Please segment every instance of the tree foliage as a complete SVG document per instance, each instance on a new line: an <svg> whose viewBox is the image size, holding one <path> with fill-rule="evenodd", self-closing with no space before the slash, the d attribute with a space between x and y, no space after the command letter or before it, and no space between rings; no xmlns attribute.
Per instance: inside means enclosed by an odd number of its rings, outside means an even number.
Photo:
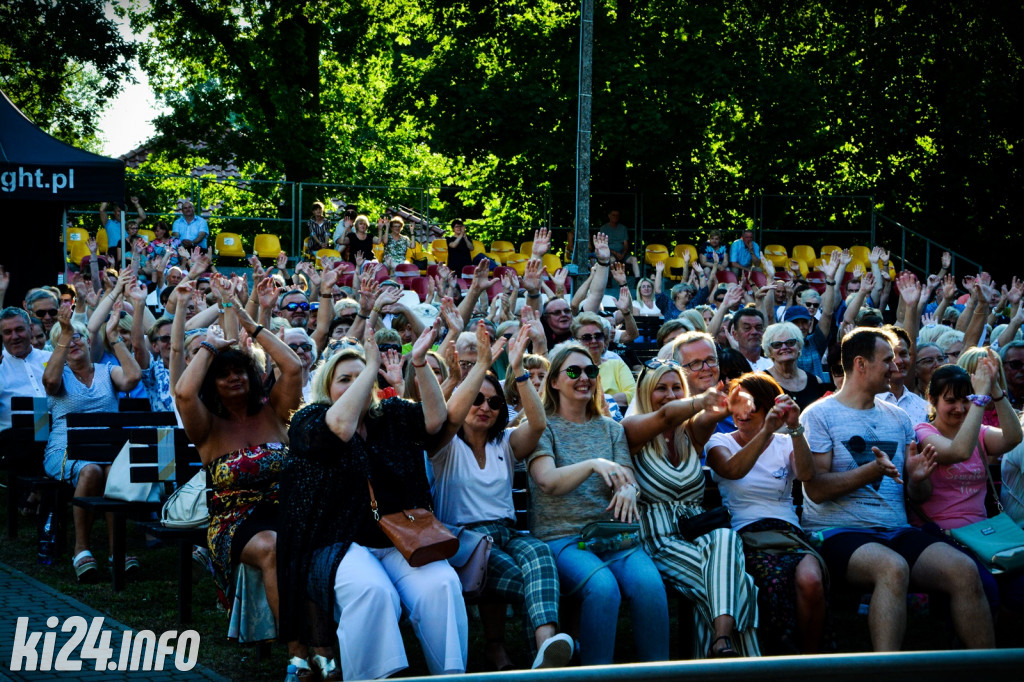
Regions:
<svg viewBox="0 0 1024 682"><path fill-rule="evenodd" d="M99 0L8 0L0 5L0 21L4 37L0 44L0 87L27 116L47 132L68 143L95 149L98 120L104 107L117 93L121 85L131 78L130 63L135 53L135 47L122 39L115 24L104 15L104 3Z"/></svg>

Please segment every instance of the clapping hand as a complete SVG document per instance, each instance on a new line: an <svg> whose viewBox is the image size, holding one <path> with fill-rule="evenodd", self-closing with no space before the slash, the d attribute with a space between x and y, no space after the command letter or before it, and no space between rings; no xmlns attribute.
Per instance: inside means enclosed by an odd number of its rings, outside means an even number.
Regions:
<svg viewBox="0 0 1024 682"><path fill-rule="evenodd" d="M936 450L934 446L929 444L919 450L917 442L912 441L907 444L905 469L910 483L915 484L923 483L930 477L937 467ZM897 476L897 482L901 482Z"/></svg>

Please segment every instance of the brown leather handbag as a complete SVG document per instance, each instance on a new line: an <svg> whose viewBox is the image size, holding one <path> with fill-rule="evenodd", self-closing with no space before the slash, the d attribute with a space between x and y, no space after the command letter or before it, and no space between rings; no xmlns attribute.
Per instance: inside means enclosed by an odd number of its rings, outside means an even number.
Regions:
<svg viewBox="0 0 1024 682"><path fill-rule="evenodd" d="M429 510L417 508L380 516L373 488L368 478L372 514L385 534L412 567L420 567L432 562L453 557L459 549L459 541Z"/></svg>

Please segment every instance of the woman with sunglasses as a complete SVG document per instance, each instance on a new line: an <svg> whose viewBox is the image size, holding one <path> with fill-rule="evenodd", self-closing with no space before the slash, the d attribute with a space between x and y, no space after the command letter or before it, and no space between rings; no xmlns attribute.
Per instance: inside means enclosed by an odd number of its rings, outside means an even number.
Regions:
<svg viewBox="0 0 1024 682"><path fill-rule="evenodd" d="M703 514L704 478L699 451L714 431L727 398L714 386L696 397L689 397L681 365L673 361L651 360L641 378L637 394L637 413L623 420L623 425L641 493L640 513L642 545L667 582L693 602L695 656L711 658L758 655L756 587L745 571L742 543L732 530L719 527L691 541L682 537L679 521Z"/></svg>
<svg viewBox="0 0 1024 682"><path fill-rule="evenodd" d="M454 438L430 457L434 473L432 491L438 518L451 525L468 527L495 540L489 560L485 594L501 600L498 627L489 632L489 619L483 618L489 657L499 671L511 665L503 644L504 601L522 605L533 632L537 653L532 667L559 667L567 664L573 652L573 641L568 635L558 635L558 578L553 555L547 545L535 537L520 535L515 530L515 509L512 496L514 463L532 453L547 424L542 404L523 362L526 347L530 339L530 328L522 327L509 343L509 373L505 383L514 383L519 387L526 418L515 428L508 428L508 410L498 377L487 369L491 357L486 334L477 338L478 356L476 364L449 402L449 415L461 414L465 407L455 404L475 393L467 415Z"/></svg>
<svg viewBox="0 0 1024 682"><path fill-rule="evenodd" d="M288 432L292 450L281 479L282 523L290 532L278 534L277 554L280 568L282 636L324 645L337 638L344 679L380 679L408 667L399 621L405 611L420 642L431 674L464 673L468 643L468 624L459 578L445 560L413 568L380 528L376 515L432 506L423 453L450 420L436 380L425 359L438 327L435 323L418 338L409 357L424 398L419 404L396 397L378 401L375 389L381 358L369 324L364 331L363 349L349 347L332 354L315 374L313 402L295 414ZM380 511L371 510L370 486Z"/></svg>
<svg viewBox="0 0 1024 682"><path fill-rule="evenodd" d="M573 320L571 328L574 338L588 349L592 362L598 366L601 383L609 400L617 404L620 411L624 412L635 393L636 383L632 373L624 361L616 354L607 352L609 339L612 333L612 328L607 319L591 312L586 312L579 315Z"/></svg>
<svg viewBox="0 0 1024 682"><path fill-rule="evenodd" d="M62 304L58 311L58 321L50 331L53 352L45 368L42 380L47 396L52 422L43 462L45 471L50 477L70 483L75 489L76 498L103 495L109 464L67 459L67 413L118 412L117 391L128 392L135 388L141 377L141 369L123 341L118 327L122 303L116 301L102 331L118 361L118 365L93 364L89 329L84 325L72 321L72 307L70 303ZM73 512L75 531L75 544L72 561L77 579L80 583L93 582L99 577L98 565L90 550L92 525L95 519L94 512L75 506ZM137 570L139 566L137 558L126 557L125 570ZM108 534L112 542L113 523L108 523Z"/></svg>
<svg viewBox="0 0 1024 682"><path fill-rule="evenodd" d="M550 354L551 369L544 381L543 402L548 424L527 464L530 475L531 504L530 523L532 536L546 542L555 555L562 595L570 596L580 606L579 644L583 665L612 664L620 601L629 600L637 655L640 661L666 660L669 654L667 601L664 585L655 565L647 554L634 547L617 551L593 552L582 545L581 530L589 523L612 519L632 523L637 517L636 497L637 492L623 428L605 415L598 365L593 364L588 349L575 341L557 345Z"/></svg>
<svg viewBox="0 0 1024 682"><path fill-rule="evenodd" d="M771 325L766 329L762 338L762 349L765 355L775 363L766 371L796 403L801 410L822 397L828 389L817 377L796 366L804 345L804 338L799 328L791 322L782 322Z"/></svg>
<svg viewBox="0 0 1024 682"><path fill-rule="evenodd" d="M302 366L301 380L303 403L308 403L311 398L312 392L311 382L312 378L312 367L316 364L318 357L317 349L310 336L304 329L298 328L284 329L284 341L299 358Z"/></svg>
<svg viewBox="0 0 1024 682"><path fill-rule="evenodd" d="M746 568L759 588L757 598L761 613L760 637L766 652L774 655L811 654L834 649L833 637L826 632L827 592L821 560L800 528L793 501L794 480L807 481L815 475L811 453L799 422L800 408L771 377L761 373L747 373L732 381L728 404L736 427L735 433L714 433L706 447L707 461L731 516L732 527L744 540ZM757 542L769 537L773 545L770 549L760 549ZM783 425L788 426L788 433L777 433Z"/></svg>

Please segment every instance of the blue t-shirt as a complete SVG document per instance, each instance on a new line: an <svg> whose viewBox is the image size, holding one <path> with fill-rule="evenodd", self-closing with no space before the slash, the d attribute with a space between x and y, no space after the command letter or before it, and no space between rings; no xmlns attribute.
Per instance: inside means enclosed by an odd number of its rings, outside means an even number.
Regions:
<svg viewBox="0 0 1024 682"><path fill-rule="evenodd" d="M104 227L107 233L108 249L117 246L121 240L122 231L120 222L112 218L109 218Z"/></svg>
<svg viewBox="0 0 1024 682"><path fill-rule="evenodd" d="M752 262L760 260L760 248L756 242L750 242L753 249L753 259L742 239L738 239L732 243L729 254L730 262L733 264L745 267L750 267Z"/></svg>

